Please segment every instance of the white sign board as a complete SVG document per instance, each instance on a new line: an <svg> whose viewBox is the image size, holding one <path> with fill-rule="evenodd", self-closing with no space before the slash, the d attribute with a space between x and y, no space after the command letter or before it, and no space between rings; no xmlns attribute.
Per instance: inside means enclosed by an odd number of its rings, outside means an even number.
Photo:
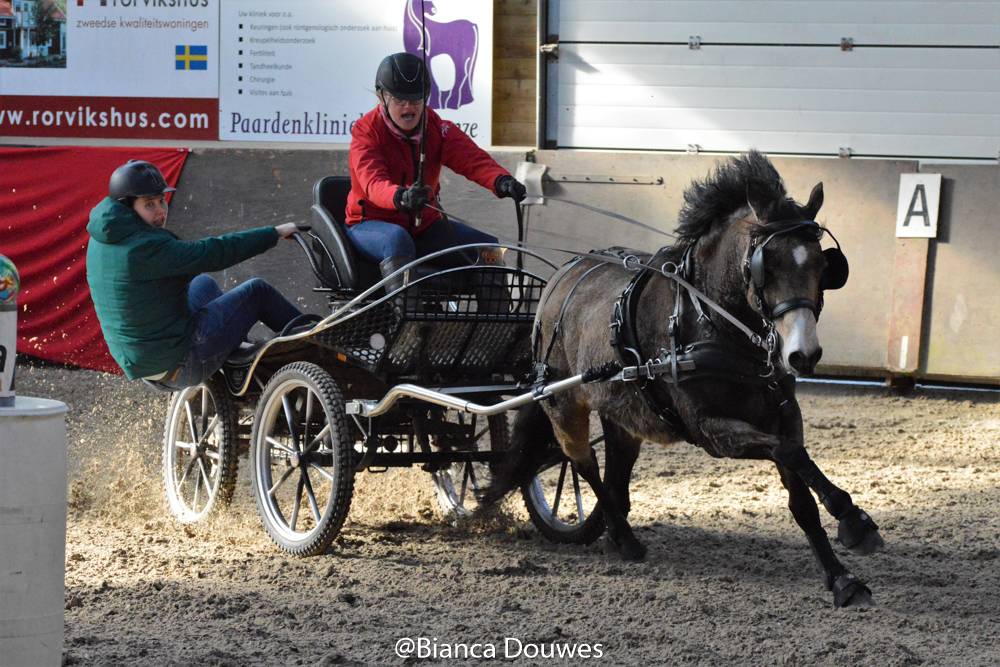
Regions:
<svg viewBox="0 0 1000 667"><path fill-rule="evenodd" d="M937 233L941 180L941 174L901 174L897 214L896 237L937 238Z"/></svg>
<svg viewBox="0 0 1000 667"><path fill-rule="evenodd" d="M406 51L422 56L422 28L426 30L428 64L433 80L429 103L441 116L456 123L482 146L491 142L493 2L486 0L376 0L361 3L349 0L222 0L220 48L220 139L349 143L352 124L375 106L374 79L379 62L388 54ZM420 17L423 10L426 18L422 27Z"/></svg>

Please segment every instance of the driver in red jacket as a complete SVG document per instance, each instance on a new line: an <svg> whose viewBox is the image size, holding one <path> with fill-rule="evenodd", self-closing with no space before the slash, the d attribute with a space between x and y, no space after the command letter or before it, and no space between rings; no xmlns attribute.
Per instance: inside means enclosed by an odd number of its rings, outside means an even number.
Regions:
<svg viewBox="0 0 1000 667"><path fill-rule="evenodd" d="M443 119L425 105L428 88L427 72L421 59L407 52L387 56L378 67L375 85L379 104L355 124L349 153L351 188L346 210L347 234L357 250L370 261L378 263L383 276L387 276L414 259L448 247L473 243L497 243L496 237L445 217L438 211L439 180L442 164L500 196L522 201L526 189L453 123ZM498 264L503 260L499 249L486 249L479 254L449 253L435 260L436 265L446 267L480 262ZM425 140L426 157L421 185L415 185L420 155L422 117L426 113ZM386 287L390 292L403 284L402 273Z"/></svg>

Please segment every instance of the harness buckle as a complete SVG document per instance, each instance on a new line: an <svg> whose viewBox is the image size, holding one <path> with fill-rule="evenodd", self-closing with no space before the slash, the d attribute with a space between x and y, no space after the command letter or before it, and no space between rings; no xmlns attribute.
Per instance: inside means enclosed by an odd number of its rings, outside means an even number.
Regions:
<svg viewBox="0 0 1000 667"><path fill-rule="evenodd" d="M773 377L775 371L774 360L774 354L777 347L777 334L773 325L769 325L767 335L763 342L767 353L766 360L765 372L758 377L764 378Z"/></svg>
<svg viewBox="0 0 1000 667"><path fill-rule="evenodd" d="M622 382L634 382L639 380L639 366L631 366L629 367L623 367L620 374Z"/></svg>
<svg viewBox="0 0 1000 667"><path fill-rule="evenodd" d="M550 372L550 368L545 362L537 362L534 366L534 378L532 384L532 394L537 397L542 395Z"/></svg>
<svg viewBox="0 0 1000 667"><path fill-rule="evenodd" d="M668 317L668 324L667 331L668 335L672 340L676 337L678 326L678 322L677 315L675 314Z"/></svg>
<svg viewBox="0 0 1000 667"><path fill-rule="evenodd" d="M622 261L623 267L626 271L633 272L639 270L642 265L640 259L635 255L631 254L623 257Z"/></svg>
<svg viewBox="0 0 1000 667"><path fill-rule="evenodd" d="M666 277L671 278L678 275L680 272L680 267L677 263L668 260L663 263L660 268L660 272ZM673 267L669 269L668 267Z"/></svg>

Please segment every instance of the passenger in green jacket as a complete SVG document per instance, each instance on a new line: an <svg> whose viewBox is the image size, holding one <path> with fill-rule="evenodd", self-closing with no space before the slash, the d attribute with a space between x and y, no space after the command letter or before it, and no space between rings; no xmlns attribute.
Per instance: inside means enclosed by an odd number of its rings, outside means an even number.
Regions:
<svg viewBox="0 0 1000 667"><path fill-rule="evenodd" d="M165 228L168 210L164 194L173 191L153 163L132 160L114 170L109 182L109 195L92 210L87 228L90 238L87 253L87 278L98 319L111 354L129 379L144 378L172 390L198 384L216 372L259 320L277 333L300 314L299 310L263 279L254 278L225 293L206 272L222 270L274 247L279 238L289 238L297 229L294 222L186 242Z"/></svg>

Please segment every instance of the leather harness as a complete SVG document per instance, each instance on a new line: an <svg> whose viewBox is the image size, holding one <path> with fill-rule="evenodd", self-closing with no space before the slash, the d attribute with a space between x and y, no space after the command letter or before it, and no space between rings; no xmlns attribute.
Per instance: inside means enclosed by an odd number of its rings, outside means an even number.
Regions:
<svg viewBox="0 0 1000 667"><path fill-rule="evenodd" d="M602 372L600 380L620 380L632 384L637 394L661 422L690 442L694 442L663 384L678 384L695 379L714 377L737 383L768 385L777 391L779 375L771 360L774 349L772 338L754 340L762 350L756 355L717 340L703 340L685 344L680 343L680 324L686 301L690 301L700 318L708 318L701 302L703 298L715 310L721 309L688 284L686 278L690 271L690 246L674 272L659 271L642 262L634 252L623 248L612 248L576 256L571 260L570 266L589 257L603 261L583 273L565 297L544 356L536 366L535 384L544 383L549 371L548 361L570 301L576 290L591 273L606 265L623 264L635 273L614 304L610 320L610 343L617 354L621 366ZM667 322L668 348L661 348L655 357L642 350L637 330L638 303L643 291L657 274L672 278L675 288L674 310ZM539 339L536 325L536 346ZM671 249L665 247L658 255Z"/></svg>

